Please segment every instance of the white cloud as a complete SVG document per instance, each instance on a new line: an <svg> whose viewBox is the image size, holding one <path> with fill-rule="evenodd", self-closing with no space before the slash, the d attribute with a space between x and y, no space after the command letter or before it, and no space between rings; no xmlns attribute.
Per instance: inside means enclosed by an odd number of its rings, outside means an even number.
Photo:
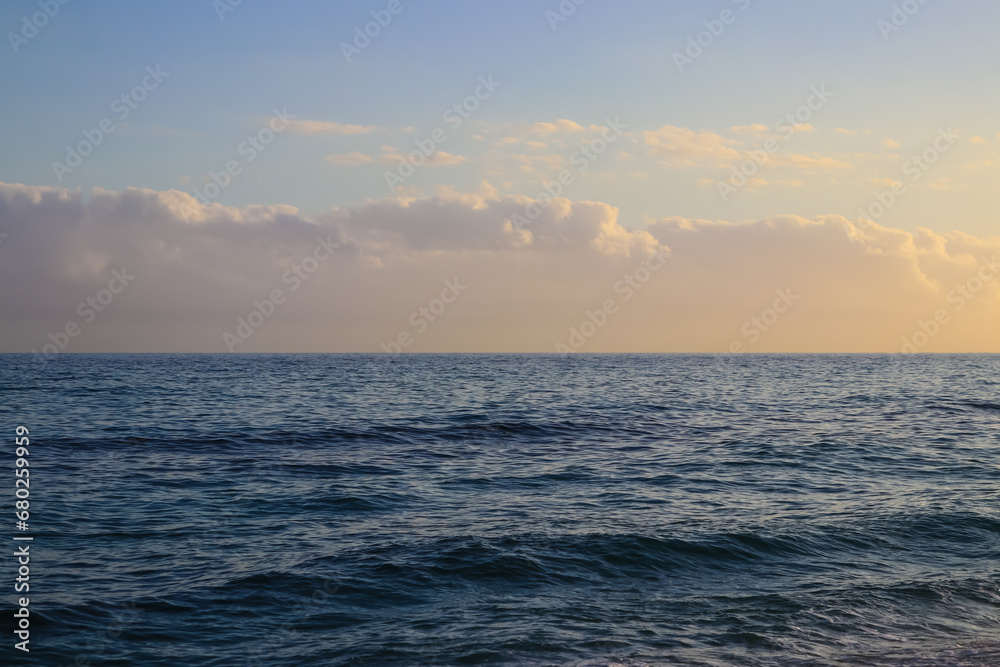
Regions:
<svg viewBox="0 0 1000 667"><path fill-rule="evenodd" d="M618 298L622 309L586 346L589 351L725 351L743 322L769 305L776 290L789 288L801 298L753 351L895 351L901 339L948 304L949 291L974 276L982 259L1000 254L1000 238L980 239L961 233L910 232L873 225L861 230L842 217L779 217L742 224L666 217L638 230L621 226L614 206L556 198L519 234L506 221L534 202L522 196L502 196L487 182L472 194L442 188L437 196L384 200L307 217L291 206L203 206L185 192L144 190L73 192L64 189L0 184L0 214L5 234L0 265L0 344L4 350L24 351L47 343L46 334L77 318L75 305L107 284L111 270L124 268L137 278L73 343L73 351L223 351L222 334L278 287L289 299L240 351L379 351L378 342L393 339L413 310L435 296L444 279L458 279L469 288L441 322L430 328L414 351L547 351L605 298ZM927 349L999 351L1000 279L985 284L979 296L958 312ZM654 250L668 248L674 255L628 302L613 288ZM339 246L296 293L281 277L311 252L319 236Z"/></svg>
<svg viewBox="0 0 1000 667"><path fill-rule="evenodd" d="M554 122L538 122L521 128L522 132L527 133L544 135L558 133L572 133L585 131L584 127L570 120L564 119L559 119Z"/></svg>
<svg viewBox="0 0 1000 667"><path fill-rule="evenodd" d="M714 166L728 166L740 158L740 152L732 147L740 143L710 131L696 131L686 128L667 125L655 131L647 131L642 133L652 155L662 158L669 163L685 166L696 164L702 164Z"/></svg>

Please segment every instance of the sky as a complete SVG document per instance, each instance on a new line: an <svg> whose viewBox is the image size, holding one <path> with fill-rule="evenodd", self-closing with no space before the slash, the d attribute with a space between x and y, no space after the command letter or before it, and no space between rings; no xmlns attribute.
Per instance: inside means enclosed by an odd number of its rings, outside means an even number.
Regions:
<svg viewBox="0 0 1000 667"><path fill-rule="evenodd" d="M693 2L510 0L499 2L385 0L345 3L187 0L159 3L16 0L0 7L0 83L7 99L0 136L0 352L1000 352L996 215L1000 140L1000 53L994 37L1000 6L983 0L848 0L836 3L748 0Z"/></svg>

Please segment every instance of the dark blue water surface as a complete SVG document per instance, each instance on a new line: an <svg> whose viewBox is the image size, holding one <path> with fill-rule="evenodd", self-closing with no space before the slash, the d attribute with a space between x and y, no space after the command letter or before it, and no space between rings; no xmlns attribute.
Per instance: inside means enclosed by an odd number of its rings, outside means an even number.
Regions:
<svg viewBox="0 0 1000 667"><path fill-rule="evenodd" d="M0 414L7 439L6 496L13 505L13 438L17 424L31 429L32 665L735 665L1000 665L1000 356L381 355L149 356L85 355L38 358L0 356ZM1 565L6 609L12 610L13 548L6 548ZM19 664L8 612L0 661ZM0 537L13 545L13 507Z"/></svg>

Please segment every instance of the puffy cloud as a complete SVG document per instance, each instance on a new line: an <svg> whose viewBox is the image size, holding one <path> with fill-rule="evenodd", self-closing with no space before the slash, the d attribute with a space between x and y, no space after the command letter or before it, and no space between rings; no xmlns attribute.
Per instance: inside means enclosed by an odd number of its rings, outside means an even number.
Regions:
<svg viewBox="0 0 1000 667"><path fill-rule="evenodd" d="M742 154L732 146L739 145L737 141L729 139L710 131L696 131L686 128L666 125L655 131L646 131L642 133L652 155L662 158L667 162L684 166L699 164L714 166L727 166L739 159Z"/></svg>
<svg viewBox="0 0 1000 667"><path fill-rule="evenodd" d="M564 119L557 119L554 123L546 122L538 122L521 128L522 132L527 133L544 135L558 133L572 133L585 131L584 127L570 120Z"/></svg>
<svg viewBox="0 0 1000 667"><path fill-rule="evenodd" d="M239 351L373 351L410 328L410 314L440 294L444 280L457 280L469 288L416 341L411 351L549 351L606 299L615 299L620 309L583 348L588 351L725 351L737 340L753 351L899 351L901 341L942 311L948 320L924 349L1000 351L995 331L1000 322L1000 267L982 268L1000 254L1000 238L981 239L959 232L903 231L869 223L861 227L837 215L810 219L786 216L744 223L664 218L634 230L621 225L616 208L604 203L557 198L548 203L504 194L485 181L474 194L442 188L437 196L387 199L307 217L291 206L203 206L184 192L143 190L75 192L54 188L0 184L0 232L8 235L0 245L0 340L5 351L40 349L68 320L80 324L83 332L70 343L70 351L225 351L222 335L278 288L287 298ZM83 322L77 305L106 287L114 269L136 277L92 322ZM796 294L795 304L751 343L741 327L770 306L778 289ZM316 262L295 290L286 278L325 245L330 258ZM654 275L637 273L649 258L670 249L672 255ZM516 214L530 219L521 230L511 223ZM623 281L646 277L634 290Z"/></svg>
<svg viewBox="0 0 1000 667"><path fill-rule="evenodd" d="M185 192L144 190L72 192L63 189L0 184L0 231L9 235L0 245L0 304L5 315L0 327L2 349L12 351L39 349L70 320L84 329L69 351L225 351L222 335L275 289L282 289L289 300L241 350L340 350L377 351L380 337L390 340L407 324L407 315L439 292L441 280L457 278L474 286L478 297L465 297L468 321L424 338L423 348L466 349L548 349L546 327L555 338L561 325L545 318L552 296L560 290L583 295L605 282L589 274L632 263L659 247L648 233L628 231L617 223L617 210L605 204L555 199L521 232L512 229L508 219L534 202L524 197L500 197L494 187L484 182L476 194L447 193L435 198L387 199L306 218L295 207L202 205ZM115 269L137 277L93 322L83 322L77 304L105 288ZM318 240L336 247L294 294L285 277L317 248ZM498 326L493 308L503 305L504 321ZM520 328L521 317L537 322Z"/></svg>

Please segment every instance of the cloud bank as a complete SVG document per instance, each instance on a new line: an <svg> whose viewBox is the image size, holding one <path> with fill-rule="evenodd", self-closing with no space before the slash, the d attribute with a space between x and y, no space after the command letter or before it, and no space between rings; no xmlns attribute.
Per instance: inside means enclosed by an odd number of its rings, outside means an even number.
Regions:
<svg viewBox="0 0 1000 667"><path fill-rule="evenodd" d="M55 188L0 183L0 285L0 350L11 353L58 347L68 352L117 351L376 352L405 332L411 341L406 351L479 351L552 352L611 298L617 308L577 348L586 352L727 352L737 343L751 352L897 352L906 340L922 351L1000 351L996 329L1000 321L999 238L977 238L963 233L907 232L870 223L860 227L837 215L808 219L791 216L737 223L667 217L631 230L620 223L617 209L605 203L558 198L541 204L534 222L519 231L507 219L534 203L524 196L501 196L486 183L479 193L442 192L441 196L387 199L307 217L291 206L230 207L200 204L187 193L136 189L82 193ZM652 256L671 256L653 274L640 270ZM795 298L778 313L775 294L783 290ZM225 334L240 338L227 347Z"/></svg>

